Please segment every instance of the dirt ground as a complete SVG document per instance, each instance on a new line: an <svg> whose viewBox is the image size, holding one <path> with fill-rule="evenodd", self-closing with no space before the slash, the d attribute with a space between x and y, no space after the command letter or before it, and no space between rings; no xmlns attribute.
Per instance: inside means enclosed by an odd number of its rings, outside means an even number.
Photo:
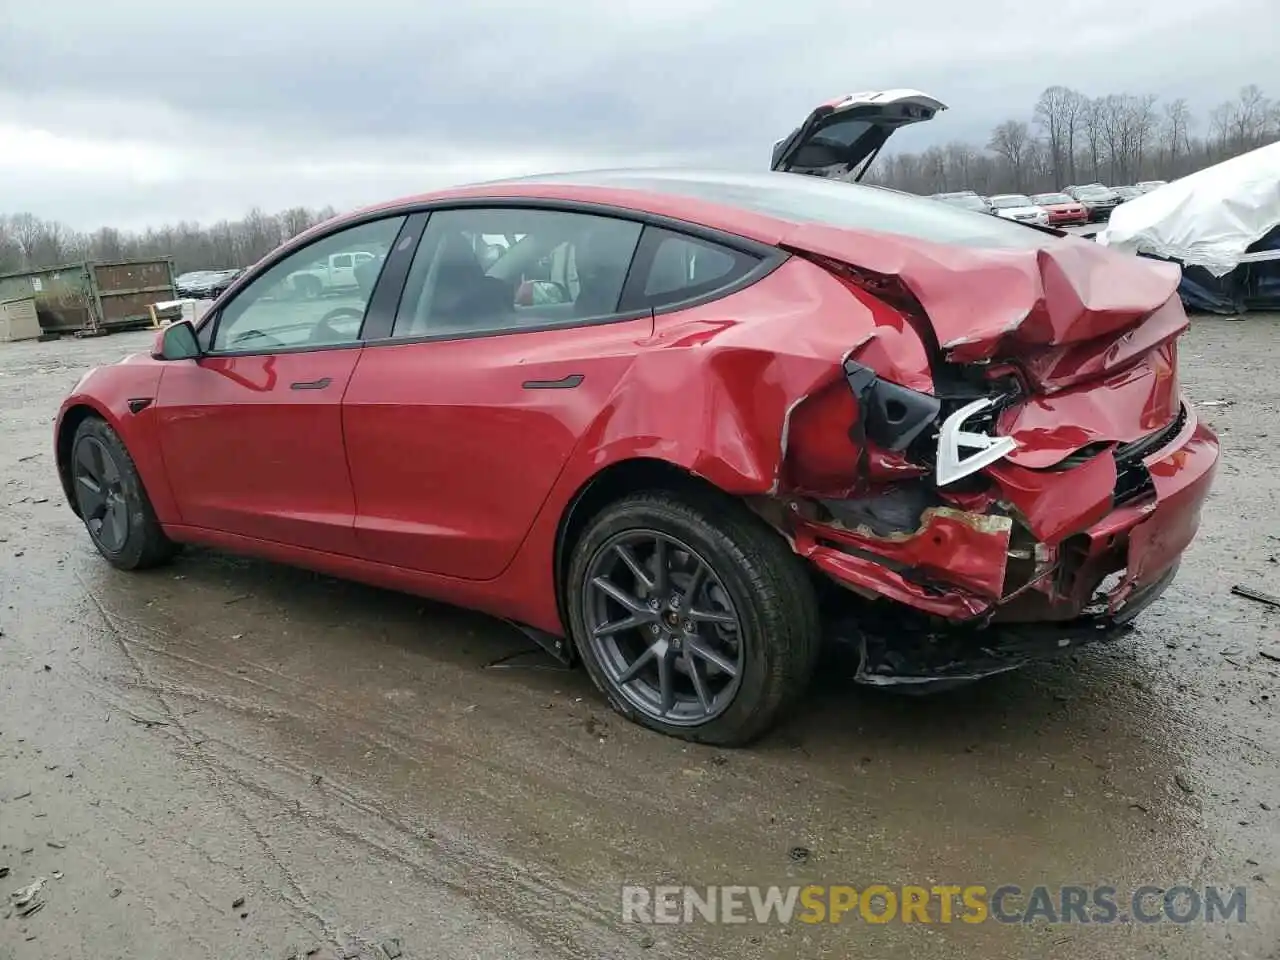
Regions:
<svg viewBox="0 0 1280 960"><path fill-rule="evenodd" d="M62 499L50 450L55 407L85 368L147 347L147 333L0 348L0 876L0 958L300 957L513 958L1085 958L1280 957L1280 689L1280 610L1229 593L1237 582L1280 595L1280 315L1252 315L1244 322L1198 318L1181 346L1184 384L1224 441L1224 462L1199 535L1171 592L1119 643L926 700L872 694L828 675L799 717L751 750L717 752L649 734L611 714L583 673L555 669L508 626L468 612L267 564L192 549L169 568L128 576L108 567ZM1141 884L1246 887L1246 922L1174 924L906 924L641 926L621 923L620 884L875 884L1114 885L1123 897ZM24 917L9 895L43 876L42 909Z"/></svg>

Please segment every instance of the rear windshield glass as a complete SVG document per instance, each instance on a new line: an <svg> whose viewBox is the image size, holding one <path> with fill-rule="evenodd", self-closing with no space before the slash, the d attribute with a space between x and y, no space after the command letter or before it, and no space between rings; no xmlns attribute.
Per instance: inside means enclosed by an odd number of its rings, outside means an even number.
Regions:
<svg viewBox="0 0 1280 960"><path fill-rule="evenodd" d="M797 223L809 223L842 228L880 231L942 243L974 247L1037 248L1060 241L1058 237L1000 218L974 216L972 212L928 198L887 189L792 173L749 173L646 170L607 171L533 177L524 182L569 183L651 191L690 197L752 211Z"/></svg>

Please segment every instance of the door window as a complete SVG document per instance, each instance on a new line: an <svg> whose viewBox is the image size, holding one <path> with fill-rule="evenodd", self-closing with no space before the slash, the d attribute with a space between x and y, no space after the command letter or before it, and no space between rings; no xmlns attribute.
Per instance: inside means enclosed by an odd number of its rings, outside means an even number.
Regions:
<svg viewBox="0 0 1280 960"><path fill-rule="evenodd" d="M255 279L219 312L211 346L213 352L252 352L291 347L338 345L357 342L364 314L381 266L406 218L394 217L362 224L331 234L288 255Z"/></svg>
<svg viewBox="0 0 1280 960"><path fill-rule="evenodd" d="M604 216L526 208L469 208L433 212L409 272L393 332L393 337L456 337L514 329L594 322L616 315L621 292L643 228L638 222Z"/></svg>

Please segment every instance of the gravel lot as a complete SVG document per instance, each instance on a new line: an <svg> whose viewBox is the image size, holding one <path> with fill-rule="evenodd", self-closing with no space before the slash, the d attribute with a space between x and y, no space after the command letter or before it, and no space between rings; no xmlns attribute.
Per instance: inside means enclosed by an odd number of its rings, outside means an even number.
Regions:
<svg viewBox="0 0 1280 960"><path fill-rule="evenodd" d="M192 549L162 571L121 575L102 562L62 498L49 449L55 406L85 368L147 347L149 334L0 346L0 868L0 958L300 957L389 956L416 958L778 957L979 958L1276 957L1280 936L1280 662L1280 610L1230 594L1236 582L1280 595L1280 315L1251 315L1244 323L1198 317L1182 346L1183 382L1224 441L1224 463L1200 533L1174 587L1133 636L1108 647L924 701L872 694L826 677L801 716L750 751L720 752L650 735L612 715L582 673L556 670L508 626L464 611L254 561ZM888 924L639 927L620 923L620 883L1063 885L1245 885L1245 923L1128 925ZM24 917L8 895L44 876L43 909Z"/></svg>

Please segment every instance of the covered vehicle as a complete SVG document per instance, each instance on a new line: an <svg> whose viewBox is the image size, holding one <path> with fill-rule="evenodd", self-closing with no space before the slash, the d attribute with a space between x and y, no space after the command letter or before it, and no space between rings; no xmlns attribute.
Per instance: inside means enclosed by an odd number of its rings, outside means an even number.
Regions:
<svg viewBox="0 0 1280 960"><path fill-rule="evenodd" d="M1241 313L1248 309L1272 309L1280 307L1280 142L1248 152L1184 177L1128 202L1116 210L1108 226L1098 234L1097 241L1106 246L1176 262L1182 267L1181 296L1188 306L1221 313Z"/></svg>
<svg viewBox="0 0 1280 960"><path fill-rule="evenodd" d="M1032 195L1030 201L1047 212L1049 225L1054 226L1066 224L1082 224L1088 222L1088 212L1083 204L1064 193L1057 192Z"/></svg>
<svg viewBox="0 0 1280 960"><path fill-rule="evenodd" d="M297 237L241 277L198 324L177 323L160 332L152 352L86 373L62 405L53 434L59 479L100 554L129 570L163 562L181 542L222 547L438 598L510 619L567 661L578 660L620 713L663 733L725 745L748 741L804 696L824 639L842 640L859 652L858 681L914 688L969 681L1117 635L1169 585L1196 530L1217 463L1218 443L1179 390L1176 341L1188 323L1176 296L1177 268L895 191L790 174L641 170L552 175L448 190L348 214ZM281 295L293 271L324 257L375 248L389 251L376 273L344 302ZM848 166L882 137L872 115L854 147L828 135L812 150L801 137L780 155ZM516 238L487 266L477 253L477 237Z"/></svg>
<svg viewBox="0 0 1280 960"><path fill-rule="evenodd" d="M997 217L1044 226L1050 225L1050 218L1048 212L1034 203L1028 196L1017 194L1001 194L989 197L988 201L992 211Z"/></svg>

